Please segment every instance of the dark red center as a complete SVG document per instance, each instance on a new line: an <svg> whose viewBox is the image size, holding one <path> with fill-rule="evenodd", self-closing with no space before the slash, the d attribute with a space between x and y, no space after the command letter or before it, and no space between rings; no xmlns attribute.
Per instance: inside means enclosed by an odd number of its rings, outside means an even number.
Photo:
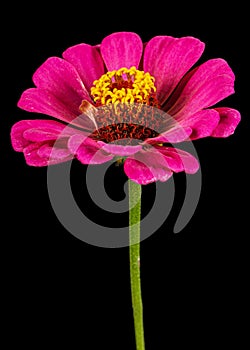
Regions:
<svg viewBox="0 0 250 350"><path fill-rule="evenodd" d="M139 140L143 141L149 138L153 138L159 136L159 132L163 119L162 114L158 108L153 108L153 107L141 104L124 104L120 103L116 105L106 105L98 108L98 115L95 117L98 129L91 133L91 137L96 140L102 141L108 143L118 141L124 140L122 144L136 144Z"/></svg>
<svg viewBox="0 0 250 350"><path fill-rule="evenodd" d="M108 143L120 140L127 139L127 144L132 144L137 142L132 140L139 140L143 141L148 138L152 138L160 135L155 131L145 126L132 123L131 124L123 123L118 123L102 127L92 133L92 137L97 140L103 141Z"/></svg>

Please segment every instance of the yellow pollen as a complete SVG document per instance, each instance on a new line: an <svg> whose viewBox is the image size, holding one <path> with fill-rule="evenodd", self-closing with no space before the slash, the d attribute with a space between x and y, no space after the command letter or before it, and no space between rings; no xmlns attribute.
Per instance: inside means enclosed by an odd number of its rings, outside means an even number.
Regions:
<svg viewBox="0 0 250 350"><path fill-rule="evenodd" d="M120 102L123 103L137 103L150 104L150 98L155 95L156 89L154 83L155 79L147 72L141 71L136 69L136 67L128 68L120 68L119 70L111 71L107 72L106 74L102 75L100 79L94 81L91 90L91 94L93 97L94 102L98 105L116 104Z"/></svg>

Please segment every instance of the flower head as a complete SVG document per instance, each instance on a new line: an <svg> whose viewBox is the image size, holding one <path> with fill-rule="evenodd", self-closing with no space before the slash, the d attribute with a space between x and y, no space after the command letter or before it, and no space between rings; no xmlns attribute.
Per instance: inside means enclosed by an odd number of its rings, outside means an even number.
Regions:
<svg viewBox="0 0 250 350"><path fill-rule="evenodd" d="M27 164L34 166L44 166L67 161L75 157L84 164L99 164L110 160L115 157L123 157L125 174L139 184L147 184L158 180L165 181L175 172L195 173L199 167L198 161L190 154L180 149L173 147L174 143L193 140L209 136L216 137L227 137L233 133L240 120L240 114L237 110L226 107L212 107L234 92L234 74L224 59L212 59L193 68L203 52L205 44L193 37L174 38L169 36L158 36L143 44L140 37L135 33L121 32L109 35L97 46L81 44L68 48L63 54L63 58L51 57L33 74L33 81L36 87L24 91L17 105L24 110L48 115L59 120L27 120L18 122L12 127L11 134L12 145L15 150L24 153Z"/></svg>

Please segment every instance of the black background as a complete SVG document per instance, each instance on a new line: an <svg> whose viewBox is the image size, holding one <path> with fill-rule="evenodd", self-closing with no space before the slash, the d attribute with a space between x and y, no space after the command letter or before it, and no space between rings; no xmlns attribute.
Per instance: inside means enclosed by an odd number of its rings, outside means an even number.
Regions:
<svg viewBox="0 0 250 350"><path fill-rule="evenodd" d="M148 4L120 3L48 3L4 5L2 17L6 19L6 24L2 24L1 117L0 142L2 201L1 217L3 307L7 310L3 315L8 342L35 349L42 344L47 348L51 345L58 349L63 345L70 349L135 349L129 280L128 248L106 249L89 245L72 236L58 221L50 205L47 190L47 168L31 168L25 164L22 154L13 151L9 139L10 128L17 121L37 116L17 108L16 104L22 92L33 85L31 78L35 70L50 56L60 56L65 49L79 43L98 44L108 34L119 31L136 31L145 42L155 35L195 36L206 43L206 49L200 62L220 56L228 61L236 75L236 93L225 100L224 105L241 110L242 120L234 135L226 139L206 138L195 142L202 170L202 191L197 210L188 225L178 234L173 234L173 229L185 192L185 177L180 174L175 176L177 191L174 207L164 225L152 236L141 243L141 266L145 329L146 349L174 349L182 345L199 347L230 344L239 344L245 334L243 318L246 307L247 269L247 238L249 231L247 220L248 205L248 146L249 130L246 83L249 73L243 66L243 58L246 54L246 9L238 2L232 6L217 2L196 6L187 1L185 5L168 3L164 5L154 2ZM85 171L83 166L74 163L74 187L82 206L91 207L91 203L85 198L81 183ZM118 198L124 177L119 167L110 172L107 184L110 194ZM155 187L151 184L145 191L144 210L146 210Z"/></svg>

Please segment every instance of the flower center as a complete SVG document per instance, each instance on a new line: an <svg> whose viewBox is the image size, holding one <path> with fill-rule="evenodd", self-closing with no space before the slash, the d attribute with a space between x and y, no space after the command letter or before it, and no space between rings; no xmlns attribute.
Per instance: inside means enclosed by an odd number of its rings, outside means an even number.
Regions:
<svg viewBox="0 0 250 350"><path fill-rule="evenodd" d="M133 145L137 144L138 140L144 141L145 139L155 137L159 135L156 131L142 125L131 123L117 123L115 124L111 124L107 126L102 127L92 133L92 136L97 140L105 141L109 143L111 142L115 142L119 144L128 144ZM123 143L124 138L127 140Z"/></svg>
<svg viewBox="0 0 250 350"><path fill-rule="evenodd" d="M120 68L119 70L115 70L102 75L100 79L94 81L93 85L94 85L91 89L91 94L97 106L110 104L125 103L141 103L152 106L159 107L159 105L156 96L156 88L154 84L155 79L150 74L143 71L138 70L134 67L129 68Z"/></svg>
<svg viewBox="0 0 250 350"><path fill-rule="evenodd" d="M94 81L91 90L91 94L94 101L94 106L83 100L80 110L84 113L94 116L97 128L91 135L92 139L103 141L108 143L113 142L117 142L121 144L135 144L148 138L152 138L159 135L158 131L163 120L160 110L160 106L156 96L156 88L154 84L155 78L148 73L138 70L134 67L128 68L123 68L108 72L100 77L100 79Z"/></svg>

